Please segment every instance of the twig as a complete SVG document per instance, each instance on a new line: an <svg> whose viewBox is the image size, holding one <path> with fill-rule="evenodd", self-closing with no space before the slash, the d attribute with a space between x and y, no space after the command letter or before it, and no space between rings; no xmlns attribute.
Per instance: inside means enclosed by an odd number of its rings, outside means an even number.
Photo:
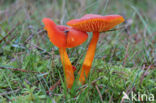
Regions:
<svg viewBox="0 0 156 103"><path fill-rule="evenodd" d="M103 99L100 91L97 84L95 85L97 86L95 86L100 97L101 102L103 103Z"/></svg>
<svg viewBox="0 0 156 103"><path fill-rule="evenodd" d="M0 67L0 69L6 69L10 70L23 72L30 73L39 73L41 72L29 71L22 69L16 68L12 68L6 67L8 68L4 67Z"/></svg>

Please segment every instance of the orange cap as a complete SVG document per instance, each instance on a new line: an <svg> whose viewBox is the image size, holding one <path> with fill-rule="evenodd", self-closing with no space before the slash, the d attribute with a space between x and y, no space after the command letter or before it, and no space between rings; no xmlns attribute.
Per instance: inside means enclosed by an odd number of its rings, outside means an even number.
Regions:
<svg viewBox="0 0 156 103"><path fill-rule="evenodd" d="M84 31L87 32L102 32L107 31L111 29L117 25L123 22L124 20L124 18L122 16L118 15L109 15L103 16L95 14L87 14L82 17L83 18L78 19L74 19L67 22L67 26L68 25L78 30Z"/></svg>
<svg viewBox="0 0 156 103"><path fill-rule="evenodd" d="M80 45L87 40L88 36L89 35L85 32L79 31L70 27L65 26L61 25L56 25L52 20L48 18L45 18L41 21L43 22L48 33L48 36L51 42L56 46L60 48L72 48L77 46Z"/></svg>

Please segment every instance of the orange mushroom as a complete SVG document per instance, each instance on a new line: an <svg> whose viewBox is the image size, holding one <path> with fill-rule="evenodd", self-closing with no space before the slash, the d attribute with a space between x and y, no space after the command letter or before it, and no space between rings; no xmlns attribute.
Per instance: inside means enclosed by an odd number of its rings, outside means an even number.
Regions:
<svg viewBox="0 0 156 103"><path fill-rule="evenodd" d="M60 55L62 64L64 69L67 88L71 88L73 84L74 80L74 72L73 74L74 68L72 66L72 65L68 57L66 50L66 48L72 48L77 46L81 44L87 40L88 36L89 35L85 32L80 31L73 29L73 28L61 25L56 25L52 20L48 18L45 18L41 21L44 23L45 27L46 31L47 29L48 36L50 40L53 44L59 48Z"/></svg>
<svg viewBox="0 0 156 103"><path fill-rule="evenodd" d="M107 31L111 29L117 25L123 22L124 20L124 18L122 16L118 15L111 15L103 16L95 14L86 14L88 15L84 15L82 18L78 19L74 19L67 22L67 26L68 25L78 30L86 32L93 32L93 36L89 45L88 50L85 57L82 67L81 72L80 70L80 75L79 79L82 84L86 83L85 82L85 78L87 78L90 71L91 66L94 58L96 47L97 42L99 37L99 32L103 32Z"/></svg>

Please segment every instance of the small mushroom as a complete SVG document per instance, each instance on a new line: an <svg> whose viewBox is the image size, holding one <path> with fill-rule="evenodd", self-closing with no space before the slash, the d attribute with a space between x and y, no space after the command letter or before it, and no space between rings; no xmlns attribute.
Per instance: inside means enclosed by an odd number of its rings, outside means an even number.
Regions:
<svg viewBox="0 0 156 103"><path fill-rule="evenodd" d="M73 68L69 58L68 57L66 50L66 48L72 48L77 46L80 45L87 40L88 36L89 35L85 32L79 31L70 27L65 26L61 25L56 25L52 20L48 18L45 18L41 21L44 23L45 27L46 31L47 29L48 36L50 40L53 44L59 48L59 52L60 54L61 60L64 70L67 88L71 88L73 84L74 80L74 68Z"/></svg>
<svg viewBox="0 0 156 103"><path fill-rule="evenodd" d="M79 79L82 84L86 83L85 82L85 78L87 78L90 71L91 66L94 58L96 47L97 42L99 38L99 32L103 32L107 31L111 29L117 25L123 22L124 20L124 18L122 16L118 15L108 15L104 16L95 14L86 14L88 15L84 15L82 18L78 19L74 19L67 22L67 26L68 25L78 30L86 32L93 32L93 36L91 40L85 57L82 67L81 71L80 72L79 71L80 75Z"/></svg>

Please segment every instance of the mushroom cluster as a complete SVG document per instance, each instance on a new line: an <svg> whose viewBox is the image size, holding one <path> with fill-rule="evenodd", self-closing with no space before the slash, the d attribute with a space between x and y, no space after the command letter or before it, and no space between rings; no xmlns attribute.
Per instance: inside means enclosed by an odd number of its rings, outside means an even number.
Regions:
<svg viewBox="0 0 156 103"><path fill-rule="evenodd" d="M61 61L64 69L66 85L67 85L67 88L71 88L73 84L74 80L74 71L71 63L66 51L66 48L72 48L80 45L87 40L88 36L89 35L85 32L93 32L93 35L91 40L83 63L82 68L79 72L79 80L83 85L85 82L85 81L89 74L94 57L97 43L99 38L99 33L107 31L111 29L124 21L124 18L122 16L118 15L111 15L103 16L95 14L86 14L88 15L84 15L82 18L78 19L74 19L67 22L67 26L68 25L72 27L69 27L61 25L56 25L53 21L48 18L45 18L42 20L45 26L46 31L47 29L48 36L50 40L53 44L59 48L60 55L61 57Z"/></svg>

